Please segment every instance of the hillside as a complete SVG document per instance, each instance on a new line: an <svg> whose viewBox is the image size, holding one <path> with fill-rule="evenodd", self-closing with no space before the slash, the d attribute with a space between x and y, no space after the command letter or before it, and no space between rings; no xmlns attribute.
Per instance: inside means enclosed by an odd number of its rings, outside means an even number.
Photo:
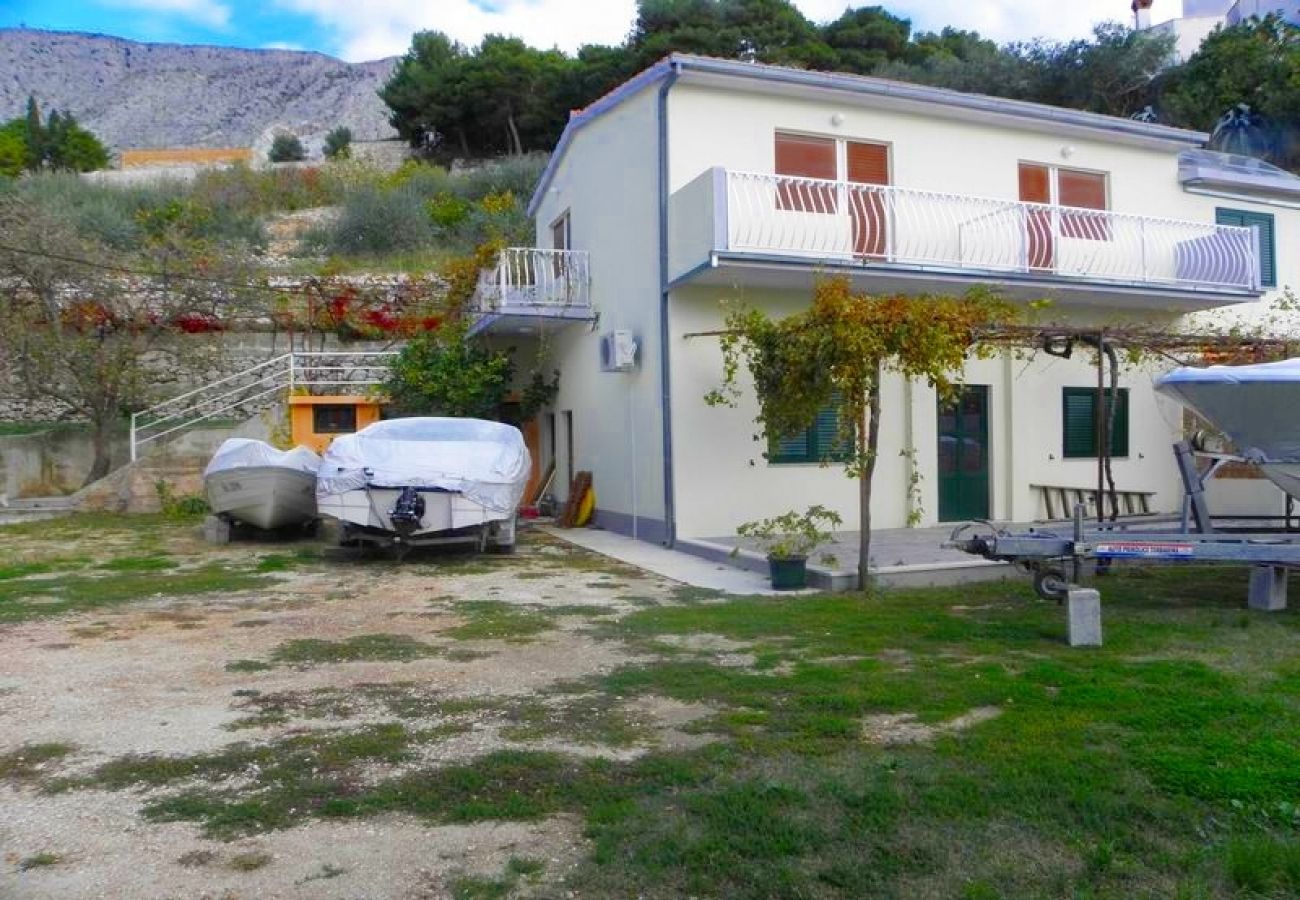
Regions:
<svg viewBox="0 0 1300 900"><path fill-rule="evenodd" d="M269 126L282 125L303 133L321 133L341 123L351 128L359 141L395 136L387 121L388 110L376 93L394 66L393 58L354 65L314 52L143 43L100 35L0 28L0 119L20 114L30 93L44 106L69 110L114 149L165 147L234 147L251 145Z"/></svg>

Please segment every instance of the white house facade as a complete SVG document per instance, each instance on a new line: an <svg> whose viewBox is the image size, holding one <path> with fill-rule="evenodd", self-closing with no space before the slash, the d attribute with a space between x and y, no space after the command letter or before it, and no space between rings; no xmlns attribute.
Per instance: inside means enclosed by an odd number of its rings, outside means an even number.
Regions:
<svg viewBox="0 0 1300 900"><path fill-rule="evenodd" d="M743 522L818 503L839 512L850 529L857 525L856 488L826 447L835 428L832 409L808 432L772 443L757 435L752 395L735 408L710 407L703 399L723 375L718 340L727 301L742 301L778 315L806 308L817 278L843 274L862 292L954 294L986 284L1016 302L1051 300L1046 317L1075 325L1133 321L1169 326L1190 313L1229 307L1254 309L1297 278L1289 248L1300 242L1300 178L1202 151L1205 134L1067 110L868 78L674 55L573 117L532 200L537 249L508 251L484 283L479 332L541 354L561 375L558 397L536 428L542 465L554 465L559 497L576 471L592 472L599 525L647 540L669 543L729 536ZM1089 431L1096 369L1088 352L1069 359L1010 353L968 364L959 406L943 408L930 387L893 377L886 383L873 517L876 528L987 518L1029 520L1047 517L1045 486L1085 488L1096 483L1095 436ZM1175 510L1181 497L1169 445L1182 434L1182 413L1152 391L1153 371L1126 370L1113 465L1119 489L1149 494L1153 509Z"/></svg>

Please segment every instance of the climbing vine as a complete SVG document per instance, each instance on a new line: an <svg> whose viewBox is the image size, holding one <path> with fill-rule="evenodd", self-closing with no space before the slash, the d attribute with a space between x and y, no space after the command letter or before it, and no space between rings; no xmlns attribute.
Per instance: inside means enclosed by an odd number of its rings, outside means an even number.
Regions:
<svg viewBox="0 0 1300 900"><path fill-rule="evenodd" d="M888 372L929 383L943 396L953 395L968 357L994 353L980 338L990 327L1016 319L1016 309L989 291L978 288L961 297L855 294L845 277L819 281L808 310L777 320L754 308L734 307L726 316L726 329L719 335L723 357L723 384L704 398L712 405L734 405L741 394L741 370L751 375L759 404L758 424L769 440L794 435L812 426L820 410L834 401L841 403L841 440L852 450L845 473L858 481L860 518L859 575L863 590L869 587L872 482L879 450L882 378Z"/></svg>

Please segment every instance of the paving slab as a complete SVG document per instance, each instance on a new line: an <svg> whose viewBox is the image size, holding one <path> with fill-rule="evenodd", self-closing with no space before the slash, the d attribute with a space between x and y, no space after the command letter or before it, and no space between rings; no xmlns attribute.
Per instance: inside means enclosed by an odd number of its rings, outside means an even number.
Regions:
<svg viewBox="0 0 1300 900"><path fill-rule="evenodd" d="M735 566L709 560L688 553L670 549L615 533L594 528L578 528L568 529L542 524L539 530L575 545L670 579L695 587L719 591L735 595L790 595L798 592L772 590L767 575Z"/></svg>

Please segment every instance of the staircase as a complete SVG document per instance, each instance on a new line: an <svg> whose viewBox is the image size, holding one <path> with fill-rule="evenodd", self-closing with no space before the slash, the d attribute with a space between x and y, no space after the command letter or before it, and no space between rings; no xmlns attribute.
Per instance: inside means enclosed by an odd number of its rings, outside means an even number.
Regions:
<svg viewBox="0 0 1300 900"><path fill-rule="evenodd" d="M132 415L130 433L130 458L134 464L149 447L203 423L223 419L242 419L268 407L275 406L291 393L322 394L367 393L382 384L397 351L348 352L344 351L303 351L286 353L167 400L151 408Z"/></svg>

